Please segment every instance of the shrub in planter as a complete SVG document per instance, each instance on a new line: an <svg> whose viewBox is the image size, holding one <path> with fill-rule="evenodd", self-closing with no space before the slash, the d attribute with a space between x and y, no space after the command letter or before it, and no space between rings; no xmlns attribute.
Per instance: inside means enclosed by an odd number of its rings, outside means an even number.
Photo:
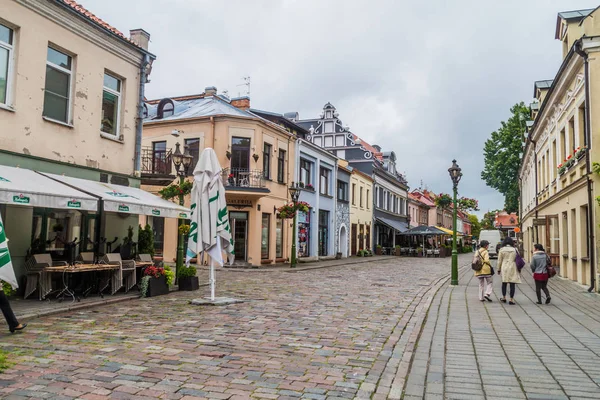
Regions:
<svg viewBox="0 0 600 400"><path fill-rule="evenodd" d="M398 245L396 245L395 248L395 254L396 256L400 256L401 254L401 247Z"/></svg>
<svg viewBox="0 0 600 400"><path fill-rule="evenodd" d="M180 291L193 291L199 289L199 280L197 276L196 277L197 272L196 267L192 266L187 267L182 267L177 270L178 274L178 282Z"/></svg>
<svg viewBox="0 0 600 400"><path fill-rule="evenodd" d="M381 245L377 245L376 248L376 253L377 255L381 255L382 253L382 247Z"/></svg>
<svg viewBox="0 0 600 400"><path fill-rule="evenodd" d="M423 255L423 249L422 247L418 247L417 250L417 255L420 257L424 256Z"/></svg>
<svg viewBox="0 0 600 400"><path fill-rule="evenodd" d="M169 286L173 283L174 277L174 273L168 266L162 267L149 266L144 271L144 275L141 280L140 289L142 297L151 297L169 293Z"/></svg>
<svg viewBox="0 0 600 400"><path fill-rule="evenodd" d="M373 256L373 252L370 250L365 250L365 255L366 257L370 257Z"/></svg>

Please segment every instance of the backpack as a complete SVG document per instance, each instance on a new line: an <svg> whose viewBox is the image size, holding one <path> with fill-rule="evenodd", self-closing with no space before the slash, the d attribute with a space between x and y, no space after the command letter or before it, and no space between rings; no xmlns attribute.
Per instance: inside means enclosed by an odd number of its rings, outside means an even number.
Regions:
<svg viewBox="0 0 600 400"><path fill-rule="evenodd" d="M483 267L483 260L479 251L478 250L474 256L471 266L473 271L481 271L481 270Z"/></svg>

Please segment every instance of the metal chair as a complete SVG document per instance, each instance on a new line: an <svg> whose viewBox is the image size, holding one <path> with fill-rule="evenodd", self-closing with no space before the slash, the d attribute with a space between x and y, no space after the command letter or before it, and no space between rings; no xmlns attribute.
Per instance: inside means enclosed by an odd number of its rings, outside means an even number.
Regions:
<svg viewBox="0 0 600 400"><path fill-rule="evenodd" d="M107 253L102 257L101 262L110 265L119 265L119 269L114 271L111 280L111 294L114 294L124 286L125 286L125 292L127 292L137 284L137 280L135 264L135 260L122 260L120 253ZM123 282L125 277L125 283Z"/></svg>
<svg viewBox="0 0 600 400"><path fill-rule="evenodd" d="M94 262L94 253L92 252L83 252L79 254L76 261L81 263L88 264L93 264Z"/></svg>
<svg viewBox="0 0 600 400"><path fill-rule="evenodd" d="M24 299L26 299L38 289L39 300L43 300L53 291L51 273L45 270L47 267L54 266L69 265L63 261L53 261L50 254L34 254L29 258L25 264L26 274L26 286L24 295Z"/></svg>

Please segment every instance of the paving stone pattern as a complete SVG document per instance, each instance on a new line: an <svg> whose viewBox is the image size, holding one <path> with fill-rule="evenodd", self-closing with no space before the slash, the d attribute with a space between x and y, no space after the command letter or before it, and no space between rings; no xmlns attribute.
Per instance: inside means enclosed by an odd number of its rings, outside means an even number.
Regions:
<svg viewBox="0 0 600 400"><path fill-rule="evenodd" d="M493 303L479 301L477 291L478 281L467 268L462 272L459 287L445 287L437 293L428 314L414 357L403 395L404 400L429 399L546 399L600 399L600 300L598 295L587 293L584 287L560 278L552 278L549 285L552 301L549 305L536 305L535 286L527 266L523 273L523 284L519 285L515 298L517 305L499 303L501 279L496 275L495 279Z"/></svg>
<svg viewBox="0 0 600 400"><path fill-rule="evenodd" d="M400 398L405 387L410 390L416 383L406 379L415 346L436 290L445 284L451 259L390 258L377 261L290 273L279 270L266 272L218 271L217 295L241 298L247 302L221 307L201 307L188 305L189 300L200 296L201 292L179 292L155 298L135 300L33 319L23 334L0 334L0 344L15 364L0 376L0 397L7 399L43 398L60 399L134 399L151 398L174 399L297 399ZM443 343L437 328L429 328L429 319L425 333L431 334L438 358L428 363L417 351L412 367L414 372L433 380L426 387L429 392L438 387L441 393L452 391L441 383L444 370ZM569 339L574 343L594 341L589 330ZM590 377L583 373L572 377L586 382L588 386L576 382L580 391L589 390ZM447 307L451 292L443 291L444 303L436 298L435 310ZM584 362L583 354L564 355L559 361ZM477 365L474 357L465 357L464 362L473 368ZM435 312L435 323L444 323L444 313ZM461 327L449 333L460 339ZM450 317L457 317L465 311L457 309ZM452 366L461 369L462 356ZM461 263L467 263L471 256L463 256ZM556 385L560 393L567 387ZM539 346L550 345L541 340Z"/></svg>

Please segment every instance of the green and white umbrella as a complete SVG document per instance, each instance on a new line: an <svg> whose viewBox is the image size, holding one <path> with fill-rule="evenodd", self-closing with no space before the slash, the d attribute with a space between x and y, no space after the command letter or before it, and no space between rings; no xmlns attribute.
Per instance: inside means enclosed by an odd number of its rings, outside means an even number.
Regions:
<svg viewBox="0 0 600 400"><path fill-rule="evenodd" d="M0 280L1 280L11 285L14 289L18 289L18 283L14 271L8 247L8 240L6 237L5 231L1 216L0 217ZM1 284L0 287L1 290Z"/></svg>
<svg viewBox="0 0 600 400"><path fill-rule="evenodd" d="M210 269L211 301L215 299L215 264L224 266L223 252L227 252L228 263L232 264L234 259L234 249L225 196L225 191L221 177L222 169L218 161L215 151L211 148L205 148L201 154L194 170L194 181L191 196L191 205L190 228L186 258L186 265L189 266L190 260L201 253L206 253L211 258Z"/></svg>

